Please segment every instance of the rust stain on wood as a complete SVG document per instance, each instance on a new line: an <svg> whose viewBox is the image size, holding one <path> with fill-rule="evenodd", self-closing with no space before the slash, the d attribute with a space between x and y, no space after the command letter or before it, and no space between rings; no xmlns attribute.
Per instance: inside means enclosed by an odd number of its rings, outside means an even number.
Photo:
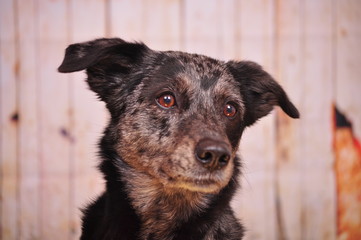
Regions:
<svg viewBox="0 0 361 240"><path fill-rule="evenodd" d="M15 112L11 115L10 120L11 122L15 123L15 124L19 122L20 118L19 117L19 113L17 112Z"/></svg>
<svg viewBox="0 0 361 240"><path fill-rule="evenodd" d="M341 240L352 240L361 239L361 146L359 141L353 134L351 121L335 107L333 107L334 139L335 169L337 193L337 238Z"/></svg>
<svg viewBox="0 0 361 240"><path fill-rule="evenodd" d="M279 163L282 163L287 162L291 159L290 154L291 156L290 149L291 149L289 140L292 132L292 122L289 117L282 113L278 113L277 115L276 122L276 126L277 132L276 130L277 146L277 159Z"/></svg>
<svg viewBox="0 0 361 240"><path fill-rule="evenodd" d="M345 28L341 28L340 31L341 36L344 37L344 38L348 36L348 33L346 29Z"/></svg>
<svg viewBox="0 0 361 240"><path fill-rule="evenodd" d="M20 70L21 66L20 65L20 61L18 60L16 60L13 66L13 69L15 76L19 76L20 74Z"/></svg>
<svg viewBox="0 0 361 240"><path fill-rule="evenodd" d="M66 128L63 127L59 129L61 130L59 131L62 136L72 143L76 142L75 141L75 139Z"/></svg>

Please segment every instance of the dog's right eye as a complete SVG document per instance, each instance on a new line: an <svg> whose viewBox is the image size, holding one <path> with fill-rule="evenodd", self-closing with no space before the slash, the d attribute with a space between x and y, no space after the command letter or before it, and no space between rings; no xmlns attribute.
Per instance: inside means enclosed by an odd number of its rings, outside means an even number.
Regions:
<svg viewBox="0 0 361 240"><path fill-rule="evenodd" d="M237 112L237 108L233 105L235 104L229 103L228 103L224 106L223 113L223 114L229 118L233 118L236 114Z"/></svg>
<svg viewBox="0 0 361 240"><path fill-rule="evenodd" d="M162 107L167 109L172 107L176 105L175 96L174 98L173 94L169 93L165 93L161 95L157 98L157 103Z"/></svg>

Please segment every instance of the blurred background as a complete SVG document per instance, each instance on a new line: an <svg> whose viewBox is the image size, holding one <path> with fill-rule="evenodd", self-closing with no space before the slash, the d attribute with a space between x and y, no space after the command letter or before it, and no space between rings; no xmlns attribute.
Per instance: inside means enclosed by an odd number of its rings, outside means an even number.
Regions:
<svg viewBox="0 0 361 240"><path fill-rule="evenodd" d="M243 161L242 187L231 204L247 229L245 239L316 239L361 239L361 104L361 1L357 0L122 0L0 0L0 215L0 239L77 239L80 234L80 210L103 190L103 181L96 168L98 162L96 145L108 117L103 105L87 87L84 73L60 74L56 70L62 60L65 48L69 44L101 37L120 37L126 40L142 41L155 50L179 50L203 54L224 60L230 59L251 60L259 63L279 81L302 114L300 120L290 119L278 109L245 132L240 150Z"/></svg>

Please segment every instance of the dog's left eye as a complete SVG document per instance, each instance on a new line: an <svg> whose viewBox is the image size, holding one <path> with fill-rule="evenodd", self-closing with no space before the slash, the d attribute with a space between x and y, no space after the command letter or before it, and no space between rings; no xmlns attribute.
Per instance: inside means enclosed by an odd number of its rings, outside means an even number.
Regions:
<svg viewBox="0 0 361 240"><path fill-rule="evenodd" d="M223 114L229 118L231 118L235 116L237 112L237 108L231 103L227 103L224 107L223 112Z"/></svg>
<svg viewBox="0 0 361 240"><path fill-rule="evenodd" d="M166 108L170 108L176 105L175 97L170 93L165 93L163 94L157 98L157 102L161 107Z"/></svg>

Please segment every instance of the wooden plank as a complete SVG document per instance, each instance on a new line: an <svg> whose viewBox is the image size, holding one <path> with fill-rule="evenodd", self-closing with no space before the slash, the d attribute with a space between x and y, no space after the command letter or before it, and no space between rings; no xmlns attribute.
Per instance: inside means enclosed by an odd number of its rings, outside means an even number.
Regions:
<svg viewBox="0 0 361 240"><path fill-rule="evenodd" d="M301 164L304 159L300 147L302 143L300 138L300 134L302 127L302 120L297 120L291 119L279 110L277 115L276 144L276 161L275 165L276 175L275 187L276 191L277 239L305 239L302 232L304 221L302 210L302 179L303 174ZM301 39L302 35L302 26L304 9L301 1L295 0L290 1L278 1L276 7L276 43L275 47L276 51L277 77L295 105L297 106L302 116L303 110L302 100L303 90L302 60L303 52L303 47Z"/></svg>
<svg viewBox="0 0 361 240"><path fill-rule="evenodd" d="M180 25L181 27L180 18L180 0L157 0L153 1L143 1L143 35L143 40L150 48L157 50L179 50L180 46Z"/></svg>
<svg viewBox="0 0 361 240"><path fill-rule="evenodd" d="M237 52L237 45L239 41L236 30L238 15L239 15L236 8L237 2L236 0L230 0L226 1L214 0L209 1L205 0L197 1L186 0L181 3L181 47L183 51L186 51L205 55L223 60L229 60L238 57Z"/></svg>
<svg viewBox="0 0 361 240"><path fill-rule="evenodd" d="M275 134L274 129L275 115L271 114L258 122L245 131L241 144L240 152L245 168L242 178L242 186L240 199L241 203L237 212L239 217L241 218L247 230L245 239L276 239L276 224L274 180L275 176L274 170L275 158L274 142ZM274 16L273 1L268 1L259 0L255 1L241 1L238 6L239 18L237 28L240 38L237 42L240 41L239 58L254 61L264 66L270 74L275 73L275 69L273 63L274 54L273 50L274 44L274 24L273 20Z"/></svg>
<svg viewBox="0 0 361 240"><path fill-rule="evenodd" d="M329 0L319 1L308 0L304 2L304 9L303 42L304 46L303 53L303 60L302 79L304 86L304 90L305 95L302 99L302 108L306 111L302 111L301 118L302 130L300 135L302 144L296 148L300 148L303 156L300 167L300 171L305 172L302 176L302 229L303 239L335 239L335 227L336 222L335 207L335 186L333 166L334 158L332 154L332 123L331 119L332 114L333 90L334 86L332 80L333 56L332 1Z"/></svg>
<svg viewBox="0 0 361 240"><path fill-rule="evenodd" d="M109 0L108 12L109 16L110 30L110 36L116 36L128 41L142 41L143 33L143 0L124 0L120 1L114 0Z"/></svg>
<svg viewBox="0 0 361 240"><path fill-rule="evenodd" d="M72 121L71 132L72 140L73 144L72 149L71 172L71 222L72 234L71 239L79 239L81 231L81 214L80 209L83 208L103 190L104 186L101 174L95 167L99 161L97 158L97 143L106 124L107 115L104 104L98 100L95 94L90 90L85 81L86 77L83 71L70 74L71 114ZM72 0L70 7L71 22L69 31L70 33L70 43L81 42L105 36L105 13L106 3L101 0ZM95 11L98 14L94 15Z"/></svg>
<svg viewBox="0 0 361 240"><path fill-rule="evenodd" d="M217 19L220 23L220 31L218 34L220 38L220 45L221 51L219 52L217 57L223 60L227 61L239 57L238 52L239 54L239 50L237 47L240 42L237 38L237 30L238 21L240 17L237 7L237 0L229 0L225 1L219 1L218 6L219 15L223 16Z"/></svg>
<svg viewBox="0 0 361 240"><path fill-rule="evenodd" d="M17 91L17 81L19 65L16 48L17 44L16 36L15 21L17 15L15 10L13 1L0 1L0 91L0 121L1 126L0 137L0 144L1 196L1 214L0 225L1 229L0 236L1 239L18 239L18 179L18 160L17 156L18 130L18 120Z"/></svg>
<svg viewBox="0 0 361 240"><path fill-rule="evenodd" d="M20 239L36 239L40 238L40 230L39 215L40 211L39 198L39 159L38 132L39 128L38 121L38 88L37 55L36 24L35 20L37 15L35 1L31 0L18 0L16 6L18 17L18 24L19 44L18 49L20 58L19 77L19 116L20 120L19 125L19 164L18 169L20 177L19 190L19 198L20 196L19 209L20 220L19 229Z"/></svg>
<svg viewBox="0 0 361 240"><path fill-rule="evenodd" d="M67 239L70 235L70 196L69 192L70 185L69 176L70 150L71 136L69 130L69 80L67 75L57 73L56 68L61 63L63 56L64 48L67 44L67 23L68 19L67 8L67 2L60 0L48 1L42 0L38 2L38 27L39 51L37 69L39 72L39 107L40 141L39 146L41 150L40 158L41 164L41 199L40 203L42 207L40 216L41 226L41 239Z"/></svg>
<svg viewBox="0 0 361 240"><path fill-rule="evenodd" d="M352 124L352 129L346 127L340 128L335 130L335 154L336 156L335 169L337 176L337 239L359 239L361 235L361 214L359 202L360 200L360 146L359 141L361 138L361 107L360 109L361 97L360 93L361 85L360 77L361 71L360 65L361 57L361 52L356 49L360 46L361 38L361 31L360 27L361 15L361 2L356 0L348 0L344 1L338 0L336 2L335 30L336 40L336 60L334 64L336 104L338 108L347 118Z"/></svg>
<svg viewBox="0 0 361 240"><path fill-rule="evenodd" d="M360 63L361 55L361 51L354 51L359 47L361 38L360 22L361 18L361 2L357 0L349 0L343 1L337 0L336 11L336 34L337 38L336 55L337 59L336 66L336 81L335 85L336 95L336 102L340 109L345 112L348 117L355 123L361 123L361 109L360 111L361 96L360 92L361 86L361 82L359 77L361 73ZM356 136L361 137L361 124L355 124L353 129Z"/></svg>
<svg viewBox="0 0 361 240"><path fill-rule="evenodd" d="M220 21L217 20L222 18L221 17L218 11L219 1L217 0L201 0L195 1L189 0L185 0L183 4L183 13L184 19L182 20L183 26L184 41L183 42L184 51L201 54L214 57L221 56L220 41L221 37L219 33L220 33Z"/></svg>

